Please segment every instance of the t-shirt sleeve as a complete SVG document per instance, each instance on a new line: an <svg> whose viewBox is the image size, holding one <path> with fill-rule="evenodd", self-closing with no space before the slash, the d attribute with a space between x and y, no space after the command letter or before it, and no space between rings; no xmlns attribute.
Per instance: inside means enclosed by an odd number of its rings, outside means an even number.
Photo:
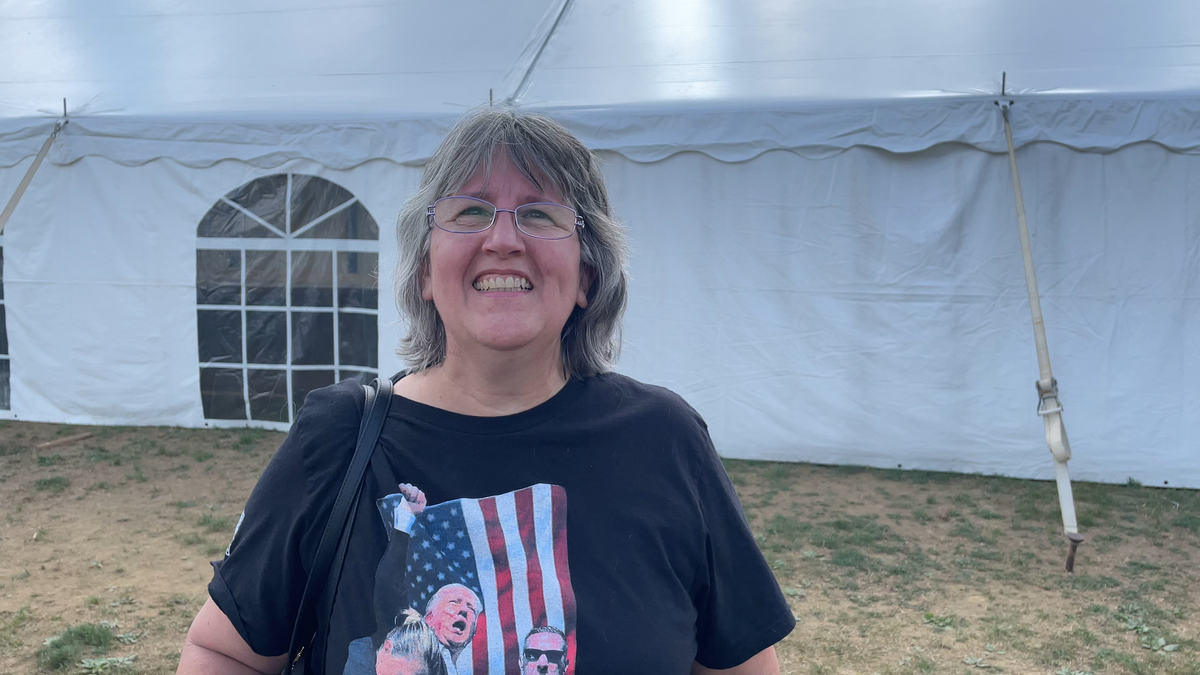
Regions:
<svg viewBox="0 0 1200 675"><path fill-rule="evenodd" d="M697 662L715 670L735 667L783 639L795 627L795 620L774 576L755 542L734 489L713 446L707 430L697 416L698 432L695 480L705 532L705 553L707 573L697 599Z"/></svg>
<svg viewBox="0 0 1200 675"><path fill-rule="evenodd" d="M224 559L213 563L214 575L207 589L212 599L255 653L269 657L287 652L299 604L323 530L354 449L364 397L359 383L349 381L309 393L290 431L252 491Z"/></svg>

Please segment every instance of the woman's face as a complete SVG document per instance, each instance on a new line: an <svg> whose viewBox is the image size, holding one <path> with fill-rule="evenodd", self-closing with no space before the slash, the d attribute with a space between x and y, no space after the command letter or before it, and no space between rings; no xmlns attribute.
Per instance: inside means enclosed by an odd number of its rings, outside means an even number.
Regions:
<svg viewBox="0 0 1200 675"><path fill-rule="evenodd" d="M546 240L530 237L518 231L511 213L497 212L495 224L486 231L468 234L451 233L435 227L431 231L430 258L422 279L422 297L433 301L446 328L448 357L463 356L469 358L481 350L506 351L527 349L544 350L558 360L561 331L575 306L585 307L590 275L581 264L578 232L565 240ZM496 153L489 178L481 167L456 194L484 199L502 210L534 202L553 202L572 207L553 188L538 189L515 168L506 152Z"/></svg>

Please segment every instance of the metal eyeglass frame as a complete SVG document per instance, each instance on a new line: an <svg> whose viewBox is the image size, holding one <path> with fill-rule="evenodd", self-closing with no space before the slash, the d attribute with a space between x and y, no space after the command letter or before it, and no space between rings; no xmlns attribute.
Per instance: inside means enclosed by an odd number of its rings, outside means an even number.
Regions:
<svg viewBox="0 0 1200 675"><path fill-rule="evenodd" d="M553 202L533 202L520 205L515 209L500 209L490 202L479 198L462 195L453 195L437 199L427 207L427 216L429 225L453 234L474 234L491 229L495 225L497 213L506 212L513 214L514 225L523 235L542 240L555 241L569 238L575 234L577 230L585 227L584 218L573 208ZM459 231L447 229L438 224L434 216L436 206L439 202L449 199L465 199L474 200L490 206L493 210L493 217L488 226L478 230L468 231ZM561 237L545 237L529 233L521 227L516 211L525 206L550 205L564 208L575 214L574 229L569 233Z"/></svg>

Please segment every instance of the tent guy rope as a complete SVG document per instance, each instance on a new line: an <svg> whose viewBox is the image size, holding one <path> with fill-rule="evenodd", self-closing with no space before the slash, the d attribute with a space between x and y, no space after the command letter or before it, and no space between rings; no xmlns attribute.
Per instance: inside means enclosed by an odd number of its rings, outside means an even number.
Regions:
<svg viewBox="0 0 1200 675"><path fill-rule="evenodd" d="M1039 398L1037 413L1043 419L1047 444L1054 460L1057 485L1064 530L1069 542L1069 550L1066 562L1067 571L1073 571L1076 551L1085 538L1078 531L1068 466L1071 454L1068 438L1062 418L1062 406L1058 397L1058 386L1052 372L1034 265L1008 110L1014 102L995 101L1002 113L1012 178L1026 279L1039 367L1039 379L1036 383ZM1006 73L1002 78L1002 97L1006 90Z"/></svg>
<svg viewBox="0 0 1200 675"><path fill-rule="evenodd" d="M33 162L20 182L9 201L0 215L0 235L2 235L8 221L47 154L57 135L68 123L66 108L66 99L63 98L63 118L56 123L51 133L37 154Z"/></svg>

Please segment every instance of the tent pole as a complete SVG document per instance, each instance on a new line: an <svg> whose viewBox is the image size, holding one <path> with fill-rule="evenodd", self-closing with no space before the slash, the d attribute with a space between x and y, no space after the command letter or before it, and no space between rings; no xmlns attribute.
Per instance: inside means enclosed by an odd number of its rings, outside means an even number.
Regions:
<svg viewBox="0 0 1200 675"><path fill-rule="evenodd" d="M1037 414L1043 418L1047 444L1054 460L1056 480L1064 529L1069 544L1066 571L1073 571L1076 550L1084 538L1078 531L1068 464L1072 454L1062 418L1062 407L1059 401L1057 383L1052 373L1032 254L1009 117L1009 103L996 102L1001 106L1015 198L1018 222L1038 360L1040 378L1036 383L1039 399Z"/></svg>
<svg viewBox="0 0 1200 675"><path fill-rule="evenodd" d="M41 148L4 209L0 214L0 235L2 235L7 223L48 152L56 136L68 122L64 119L56 123L54 129Z"/></svg>

